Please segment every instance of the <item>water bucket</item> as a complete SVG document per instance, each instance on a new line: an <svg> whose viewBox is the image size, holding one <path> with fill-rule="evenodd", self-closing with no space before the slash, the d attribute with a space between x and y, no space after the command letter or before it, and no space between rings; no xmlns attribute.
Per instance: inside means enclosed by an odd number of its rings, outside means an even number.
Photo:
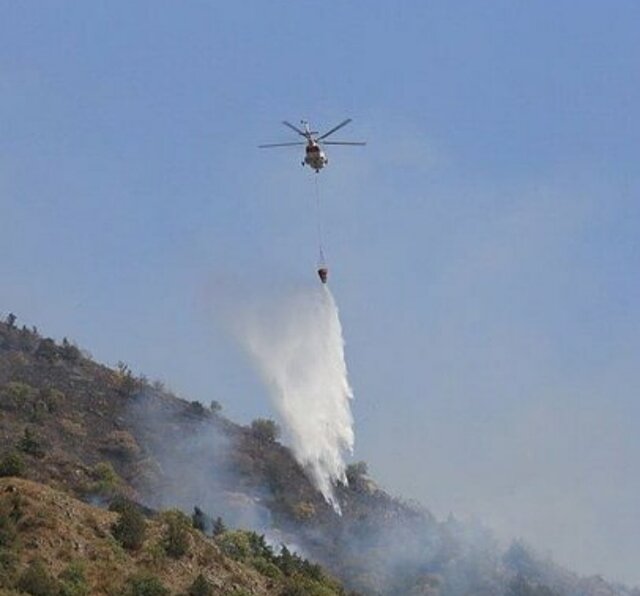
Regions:
<svg viewBox="0 0 640 596"><path fill-rule="evenodd" d="M327 267L320 267L317 271L318 275L320 279L323 284L326 284L328 279L328 275L329 271Z"/></svg>

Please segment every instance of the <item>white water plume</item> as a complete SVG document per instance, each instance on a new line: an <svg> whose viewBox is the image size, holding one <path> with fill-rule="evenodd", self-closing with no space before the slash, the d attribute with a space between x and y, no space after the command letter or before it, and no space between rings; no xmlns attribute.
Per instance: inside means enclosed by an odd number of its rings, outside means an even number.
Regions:
<svg viewBox="0 0 640 596"><path fill-rule="evenodd" d="M296 291L273 306L263 308L249 316L241 334L241 339L265 381L281 419L296 459L307 471L314 484L336 511L341 512L332 488L336 481L345 481L345 465L344 456L352 451L354 441L353 420L349 403L354 396L348 382L341 325L333 296L325 285Z"/></svg>

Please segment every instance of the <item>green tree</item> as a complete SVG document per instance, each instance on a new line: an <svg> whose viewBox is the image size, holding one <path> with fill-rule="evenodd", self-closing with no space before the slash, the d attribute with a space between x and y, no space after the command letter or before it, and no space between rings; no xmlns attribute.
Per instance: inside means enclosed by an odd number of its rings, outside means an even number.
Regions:
<svg viewBox="0 0 640 596"><path fill-rule="evenodd" d="M216 537L221 535L227 531L227 528L220 516L218 516L213 523L212 532L212 536Z"/></svg>
<svg viewBox="0 0 640 596"><path fill-rule="evenodd" d="M212 526L212 523L210 517L202 511L199 507L195 506L194 511L191 517L192 523L192 527L204 533Z"/></svg>
<svg viewBox="0 0 640 596"><path fill-rule="evenodd" d="M126 549L132 551L138 550L142 545L144 541L146 533L146 522L141 512L133 503L127 501L122 504L120 514L118 520L112 527L112 532L117 541Z"/></svg>
<svg viewBox="0 0 640 596"><path fill-rule="evenodd" d="M163 544L166 554L174 558L179 558L186 554L189 548L189 529L191 526L191 521L185 514L178 510L171 510L163 513L163 519L166 525L163 537Z"/></svg>
<svg viewBox="0 0 640 596"><path fill-rule="evenodd" d="M280 554L278 558L278 566L282 571L286 575L292 575L296 569L296 564L295 555L293 555L287 547L283 543Z"/></svg>

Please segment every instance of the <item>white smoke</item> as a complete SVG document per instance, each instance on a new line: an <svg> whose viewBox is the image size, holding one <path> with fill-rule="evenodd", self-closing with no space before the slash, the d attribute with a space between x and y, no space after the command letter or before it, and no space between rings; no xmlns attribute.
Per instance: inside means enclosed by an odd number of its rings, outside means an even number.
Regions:
<svg viewBox="0 0 640 596"><path fill-rule="evenodd" d="M241 342L252 358L267 386L297 460L307 471L314 484L336 511L340 511L333 489L335 481L345 482L345 455L352 452L354 440L353 421L350 405L353 394L348 382L341 325L333 296L326 286L316 286L292 292L276 303L253 312L246 318L240 334Z"/></svg>

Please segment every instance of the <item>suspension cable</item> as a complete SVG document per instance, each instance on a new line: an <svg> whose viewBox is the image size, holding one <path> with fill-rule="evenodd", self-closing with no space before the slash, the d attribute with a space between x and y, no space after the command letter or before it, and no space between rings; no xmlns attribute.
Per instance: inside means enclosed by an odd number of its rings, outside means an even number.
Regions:
<svg viewBox="0 0 640 596"><path fill-rule="evenodd" d="M315 194L316 211L317 233L317 237L319 253L319 266L325 266L326 262L324 252L323 234L322 217L320 194L320 192L318 180L319 176L314 174Z"/></svg>

